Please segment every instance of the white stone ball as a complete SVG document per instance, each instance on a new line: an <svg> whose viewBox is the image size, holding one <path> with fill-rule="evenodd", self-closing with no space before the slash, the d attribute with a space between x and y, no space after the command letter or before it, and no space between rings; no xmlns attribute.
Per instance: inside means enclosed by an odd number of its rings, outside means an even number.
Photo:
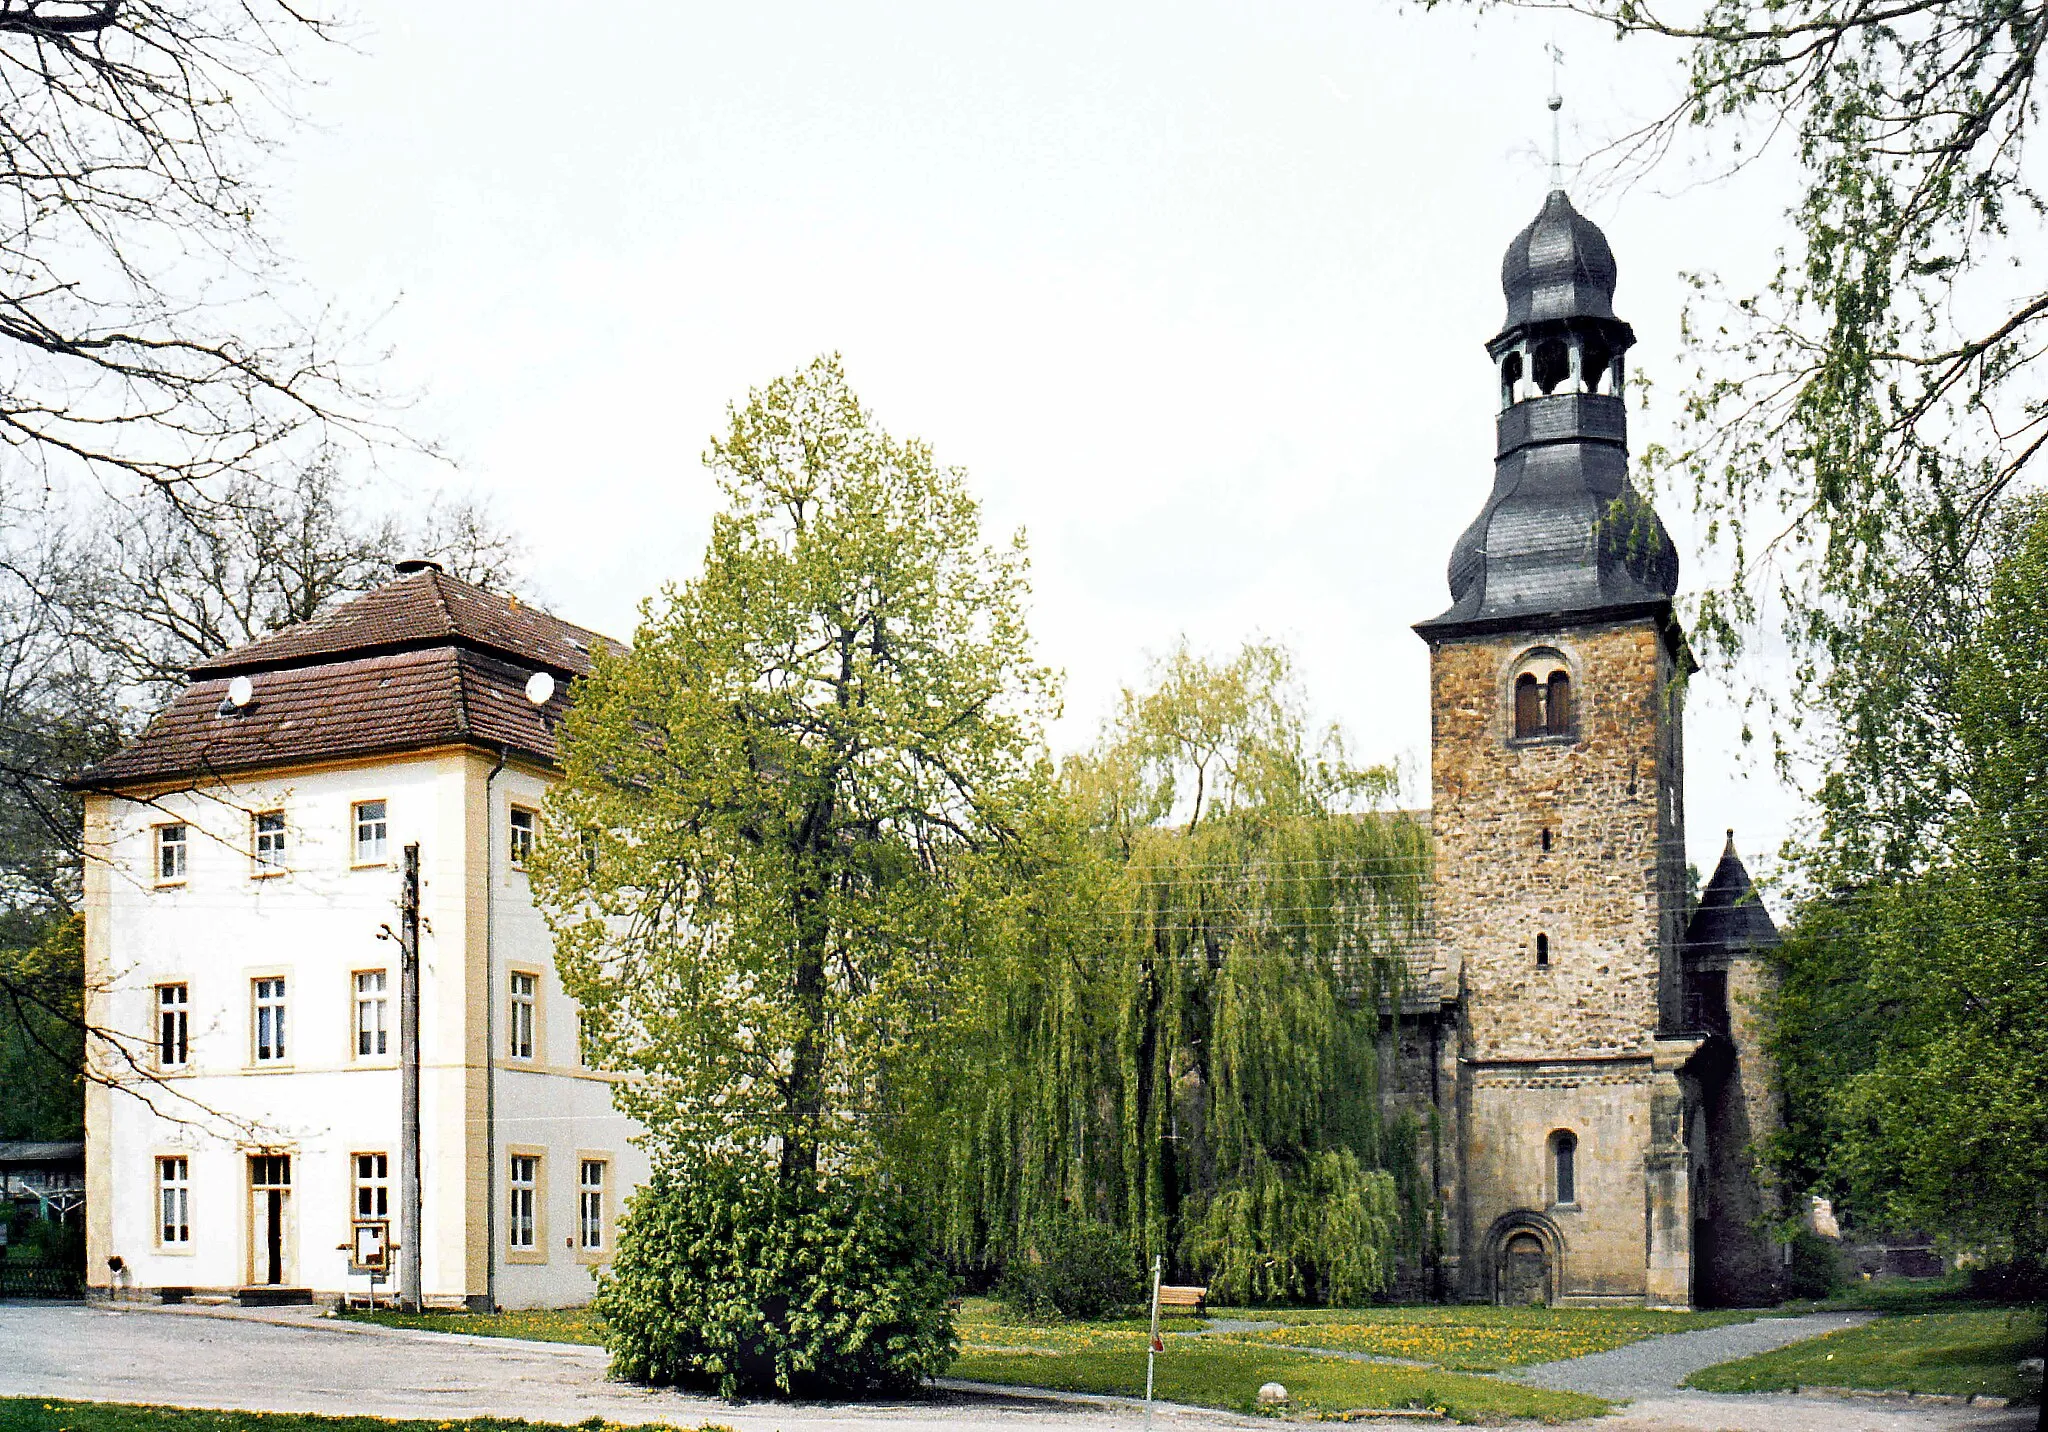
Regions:
<svg viewBox="0 0 2048 1432"><path fill-rule="evenodd" d="M1259 1404L1269 1406L1283 1405L1289 1401L1289 1394L1284 1385L1277 1382L1267 1382L1258 1389L1257 1400Z"/></svg>

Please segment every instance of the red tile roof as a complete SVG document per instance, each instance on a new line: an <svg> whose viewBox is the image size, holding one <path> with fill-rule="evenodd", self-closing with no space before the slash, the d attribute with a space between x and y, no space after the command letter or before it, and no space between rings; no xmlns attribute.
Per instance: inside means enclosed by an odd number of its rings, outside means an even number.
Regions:
<svg viewBox="0 0 2048 1432"><path fill-rule="evenodd" d="M110 789L466 743L553 764L558 753L554 729L568 706L570 679L591 670L590 651L601 645L623 650L610 639L431 570L404 577L333 610L192 667L193 680L139 738L73 783L83 789ZM535 708L525 697L526 684L538 669L557 675L557 688L546 706ZM238 674L250 677L254 698L240 710L224 705L229 681Z"/></svg>
<svg viewBox="0 0 2048 1432"><path fill-rule="evenodd" d="M600 634L563 621L543 611L429 569L400 578L308 620L280 630L240 648L200 662L190 669L193 676L251 674L326 658L457 644L489 650L566 675L583 675L591 669L590 651L599 644L619 646Z"/></svg>

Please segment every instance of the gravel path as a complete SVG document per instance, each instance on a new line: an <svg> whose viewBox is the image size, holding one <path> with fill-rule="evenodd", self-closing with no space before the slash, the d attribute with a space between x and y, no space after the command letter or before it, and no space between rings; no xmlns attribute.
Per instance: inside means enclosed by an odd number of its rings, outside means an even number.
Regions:
<svg viewBox="0 0 2048 1432"><path fill-rule="evenodd" d="M942 1428L981 1432L1014 1432L1042 1428L1066 1432L1128 1432L1145 1424L1128 1400L939 1389L913 1398L857 1403L725 1403L717 1399L607 1381L602 1348L400 1330L288 1314L259 1317L138 1305L117 1310L95 1305L0 1303L0 1394L205 1408L445 1419L494 1414L569 1425L597 1415L620 1423L665 1423L681 1429L711 1424L749 1432L877 1432L886 1428ZM1154 1416L1159 1432L1256 1428L1253 1420L1220 1412L1161 1406Z"/></svg>
<svg viewBox="0 0 2048 1432"><path fill-rule="evenodd" d="M723 1403L713 1399L633 1387L605 1380L603 1350L579 1346L387 1329L284 1312L220 1316L203 1309L111 1309L73 1304L0 1303L0 1394L193 1407L449 1418L493 1413L567 1425L595 1415L623 1423L661 1422L683 1429L710 1423L749 1432L878 1432L886 1428L944 1428L975 1432L1139 1432L1149 1427L1142 1409L1127 1399L1068 1398L956 1386L908 1399L860 1404ZM1721 1396L1667 1391L1688 1370L1807 1335L1808 1320L1767 1320L1756 1327L1795 1330L1771 1342L1727 1343L1634 1373L1626 1391L1606 1383L1588 1389L1636 1399L1613 1415L1571 1425L1570 1432L2023 1432L2033 1426L2034 1411L1778 1396ZM1275 1425L1223 1413L1161 1405L1151 1432L1205 1432ZM1587 1366L1621 1356L1612 1353L1534 1368L1530 1380L1577 1388ZM1748 1331L1729 1328L1656 1340L1666 1345Z"/></svg>
<svg viewBox="0 0 2048 1432"><path fill-rule="evenodd" d="M1763 1317L1753 1322L1658 1336L1602 1353L1521 1368L1517 1379L1539 1386L1619 1399L1677 1392L1686 1377L1702 1369L1872 1321L1872 1313L1853 1313L1814 1313L1792 1318Z"/></svg>

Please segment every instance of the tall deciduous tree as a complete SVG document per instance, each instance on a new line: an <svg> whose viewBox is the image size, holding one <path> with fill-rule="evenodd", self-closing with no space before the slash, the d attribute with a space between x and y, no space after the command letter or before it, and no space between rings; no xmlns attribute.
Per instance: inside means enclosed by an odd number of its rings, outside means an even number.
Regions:
<svg viewBox="0 0 2048 1432"><path fill-rule="evenodd" d="M1780 1162L1796 1186L1827 1186L1849 1211L1869 1221L1933 1229L2036 1261L2048 1260L2048 879L2048 524L2048 510L2036 505L2004 529L2009 552L1958 631L1927 633L1916 667L1926 676L1920 718L1937 732L1953 790L1911 870L1875 868L1854 846L1842 845L1836 892L1805 909L1782 951L1787 964L1778 1035L1794 1115Z"/></svg>
<svg viewBox="0 0 2048 1432"><path fill-rule="evenodd" d="M278 454L304 456L319 440L364 435L375 426L374 410L318 320L295 315L278 298L290 285L266 234L256 163L283 117L297 41L329 32L316 10L276 0L0 0L0 355L0 457L46 478L85 477L124 493L153 486L186 503L205 501L213 481L270 467Z"/></svg>
<svg viewBox="0 0 2048 1432"><path fill-rule="evenodd" d="M537 861L537 889L557 938L557 961L603 1063L646 1076L620 1087L621 1102L680 1150L774 1149L786 1180L867 1159L898 1115L920 1028L944 1008L960 948L960 862L1009 838L1031 796L1050 679L1031 659L1025 626L1026 572L1022 545L988 546L962 473L938 465L926 445L890 436L859 403L834 357L753 391L705 456L725 494L701 575L647 605L630 653L600 656L563 726L564 780L551 798L552 848Z"/></svg>
<svg viewBox="0 0 2048 1432"><path fill-rule="evenodd" d="M1211 1278L1224 1298L1356 1299L1386 1285L1401 1232L1396 1172L1410 1169L1417 1130L1389 1130L1378 1109L1375 1051L1387 1000L1397 997L1423 913L1429 856L1426 830L1407 816L1375 809L1395 791L1390 771L1354 767L1334 734L1313 740L1285 651L1255 643L1225 663L1177 650L1157 667L1150 690L1129 693L1097 748L1067 764L1061 793L991 876L974 996L954 1011L951 1078L931 1086L939 1105L928 1115L931 1178L955 1257L994 1264L1030 1250L1050 1222L1089 1221L1120 1229L1134 1247ZM1414 1252L1426 1231L1427 1198L1409 1200Z"/></svg>

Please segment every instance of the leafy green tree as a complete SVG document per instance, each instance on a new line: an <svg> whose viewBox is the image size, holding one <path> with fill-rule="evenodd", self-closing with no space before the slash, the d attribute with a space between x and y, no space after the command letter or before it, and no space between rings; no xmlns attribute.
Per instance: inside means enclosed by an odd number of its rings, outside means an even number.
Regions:
<svg viewBox="0 0 2048 1432"><path fill-rule="evenodd" d="M834 357L752 392L705 457L726 495L700 576L647 604L630 652L600 654L562 728L564 779L551 798L552 846L536 860L537 892L554 930L563 980L585 1009L587 1041L605 1066L641 1074L619 1097L670 1149L770 1151L788 1182L828 1169L872 1167L900 1124L927 1027L943 1018L972 922L962 900L964 866L1016 831L1043 778L1035 762L1051 683L1028 651L1024 550L983 544L979 512L959 471L939 466L923 443L892 438L859 403Z"/></svg>
<svg viewBox="0 0 2048 1432"><path fill-rule="evenodd" d="M68 1139L82 1136L84 1113L84 924L81 916L45 921L12 912L0 918L0 1091L0 1139Z"/></svg>
<svg viewBox="0 0 2048 1432"><path fill-rule="evenodd" d="M2048 880L2048 570L2048 509L2032 503L2003 527L2007 553L1953 639L1926 641L1916 669L1931 673L1921 717L1937 734L1948 791L1937 815L1924 819L1912 867L1875 874L1863 847L1838 841L1837 894L1807 906L1786 945L1779 1042L1794 1118L1780 1158L1795 1181L1831 1187L1849 1210L1871 1221L1929 1228L2038 1262L2048 1254Z"/></svg>
<svg viewBox="0 0 2048 1432"><path fill-rule="evenodd" d="M1386 1129L1377 1108L1375 1053L1384 1004L1397 994L1420 915L1430 856L1423 827L1404 816L1362 809L1392 796L1392 773L1352 766L1334 732L1312 739L1285 651L1258 644L1219 664L1179 650L1159 665L1151 691L1130 694L1098 747L1066 765L1060 801L1047 803L992 878L974 997L959 1005L950 1035L955 1072L930 1116L933 1180L956 1258L989 1265L1035 1254L1043 1229L1081 1221L1119 1229L1136 1252L1207 1272L1277 1257L1287 1266L1247 1295L1348 1296L1385 1285L1400 1224L1393 1187L1416 1131ZM1341 1225L1342 1245L1295 1236Z"/></svg>

